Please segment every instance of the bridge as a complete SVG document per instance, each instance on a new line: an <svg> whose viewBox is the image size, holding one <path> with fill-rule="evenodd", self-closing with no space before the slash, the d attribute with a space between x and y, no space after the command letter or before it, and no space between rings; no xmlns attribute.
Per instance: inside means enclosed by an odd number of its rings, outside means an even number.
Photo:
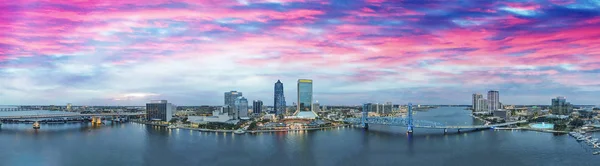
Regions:
<svg viewBox="0 0 600 166"><path fill-rule="evenodd" d="M138 116L142 116L147 114L145 113L107 113L85 114L81 114L71 113L69 114L64 113L60 114L47 114L27 115L5 116L0 116L0 128L2 124L2 120L26 119L35 119L56 118L60 118L87 117L91 117L92 119L91 123L94 124L102 124L102 117L117 117ZM40 128L39 123L36 119L33 125L34 129L38 129Z"/></svg>
<svg viewBox="0 0 600 166"><path fill-rule="evenodd" d="M12 107L10 108L0 108L0 112L6 112L21 111L34 111L35 109L28 108L16 107Z"/></svg>
<svg viewBox="0 0 600 166"><path fill-rule="evenodd" d="M0 116L0 120L17 119L34 119L51 118L72 117L96 117L117 116L139 116L147 114L145 113L99 113L95 114L52 114L32 115L27 115L7 116Z"/></svg>
<svg viewBox="0 0 600 166"><path fill-rule="evenodd" d="M364 128L368 128L369 124L383 125L394 126L403 126L407 127L407 132L412 133L414 128L439 129L444 129L444 133L446 133L448 129L456 129L460 132L461 129L485 129L511 125L521 123L526 123L526 120L495 124L487 125L455 126L450 126L437 122L422 120L414 120L412 117L412 105L413 104L409 103L408 108L408 118L394 117L368 117L367 106L364 104L363 109L362 118L348 118L343 121L354 124L361 124Z"/></svg>

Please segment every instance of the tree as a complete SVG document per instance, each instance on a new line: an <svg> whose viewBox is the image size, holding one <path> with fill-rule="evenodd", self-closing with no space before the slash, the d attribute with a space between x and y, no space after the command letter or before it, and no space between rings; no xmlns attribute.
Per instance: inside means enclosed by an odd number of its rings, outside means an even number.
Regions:
<svg viewBox="0 0 600 166"><path fill-rule="evenodd" d="M575 127L580 127L584 125L585 122L583 120L579 119L575 119L568 124Z"/></svg>
<svg viewBox="0 0 600 166"><path fill-rule="evenodd" d="M172 119L168 122L170 123L176 123L177 121L177 119L175 118L171 118Z"/></svg>
<svg viewBox="0 0 600 166"><path fill-rule="evenodd" d="M257 126L257 122L253 122L249 125L248 130L256 130Z"/></svg>

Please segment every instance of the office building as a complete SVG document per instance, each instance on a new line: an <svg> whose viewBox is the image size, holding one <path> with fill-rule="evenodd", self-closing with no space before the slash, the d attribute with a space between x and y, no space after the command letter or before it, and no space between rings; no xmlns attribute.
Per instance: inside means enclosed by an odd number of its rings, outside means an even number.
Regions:
<svg viewBox="0 0 600 166"><path fill-rule="evenodd" d="M253 114L256 115L260 115L262 112L263 102L260 100L254 100L253 103L253 108L252 106Z"/></svg>
<svg viewBox="0 0 600 166"><path fill-rule="evenodd" d="M550 110L552 111L552 114L561 115L569 115L573 110L571 103L567 102L565 97L558 97L554 99L552 99L551 104Z"/></svg>
<svg viewBox="0 0 600 166"><path fill-rule="evenodd" d="M477 111L478 107L478 100L483 98L483 95L481 94L473 94L472 97L472 109L473 111Z"/></svg>
<svg viewBox="0 0 600 166"><path fill-rule="evenodd" d="M492 111L500 109L500 105L499 92L497 91L491 90L489 91L488 92L488 99L487 97L488 103L488 111Z"/></svg>
<svg viewBox="0 0 600 166"><path fill-rule="evenodd" d="M236 99L238 100L235 100L235 105L237 112L237 118L240 119L247 119L248 117L248 103L247 99L241 96Z"/></svg>
<svg viewBox="0 0 600 166"><path fill-rule="evenodd" d="M384 106L384 109L383 114L387 115L392 113L393 109L393 105L392 102L386 102Z"/></svg>
<svg viewBox="0 0 600 166"><path fill-rule="evenodd" d="M146 116L148 121L160 121L167 122L171 120L174 110L176 110L174 105L170 103L167 102L167 100L152 100L151 102L146 104Z"/></svg>
<svg viewBox="0 0 600 166"><path fill-rule="evenodd" d="M227 105L233 107L235 102L237 98L242 96L242 92L232 91L228 92L225 92L224 95L224 105Z"/></svg>
<svg viewBox="0 0 600 166"><path fill-rule="evenodd" d="M283 85L279 79L275 84L274 91L274 111L271 113L275 113L277 115L281 115L285 113L286 111L286 103L284 93L284 89Z"/></svg>
<svg viewBox="0 0 600 166"><path fill-rule="evenodd" d="M295 116L302 118L306 118L313 119L317 117L316 113L312 111L313 85L313 81L309 79L299 79L297 83L297 93L298 97L297 99L298 101Z"/></svg>
<svg viewBox="0 0 600 166"><path fill-rule="evenodd" d="M372 103L365 103L364 105L363 103L363 108L362 112L371 112L375 111L372 109L375 108L374 104Z"/></svg>
<svg viewBox="0 0 600 166"><path fill-rule="evenodd" d="M320 112L321 111L320 108L321 110L320 105L318 102L318 101L314 103L313 102L312 110L313 108L313 112Z"/></svg>

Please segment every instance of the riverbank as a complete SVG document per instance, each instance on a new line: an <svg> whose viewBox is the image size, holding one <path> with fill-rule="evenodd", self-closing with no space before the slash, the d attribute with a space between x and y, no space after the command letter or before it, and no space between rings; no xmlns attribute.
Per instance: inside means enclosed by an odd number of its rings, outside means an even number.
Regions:
<svg viewBox="0 0 600 166"><path fill-rule="evenodd" d="M566 134L569 132L567 131L561 131L551 130L539 129L529 128L520 127L516 128L495 128L495 130L516 130L533 131L549 133L555 133Z"/></svg>
<svg viewBox="0 0 600 166"><path fill-rule="evenodd" d="M284 132L297 131L301 131L318 130L335 128L340 127L345 127L350 125L346 124L345 125L331 126L327 127L311 128L298 129L280 130L259 130L245 131L245 132L250 133L254 133L273 132ZM211 132L228 133L232 133L236 131L237 130L221 130L209 129L201 128L181 127L177 127L177 129L181 129L197 131L206 132ZM168 127L169 125L154 124L145 122L137 121L131 121L133 122L141 124L156 126L164 127Z"/></svg>
<svg viewBox="0 0 600 166"><path fill-rule="evenodd" d="M474 118L484 122L491 123L491 122L484 119L480 117L476 116L472 114L469 115Z"/></svg>

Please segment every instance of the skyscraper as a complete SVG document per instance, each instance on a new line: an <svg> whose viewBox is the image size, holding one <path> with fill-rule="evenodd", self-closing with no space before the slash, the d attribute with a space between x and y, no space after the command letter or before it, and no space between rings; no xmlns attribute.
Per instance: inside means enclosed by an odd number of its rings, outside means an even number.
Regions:
<svg viewBox="0 0 600 166"><path fill-rule="evenodd" d="M257 115L261 115L259 114L262 112L263 102L260 100L254 100L253 102L253 106L252 111L253 109L253 114Z"/></svg>
<svg viewBox="0 0 600 166"><path fill-rule="evenodd" d="M566 102L566 98L564 97L560 97L560 96L552 100L551 107L552 114L565 115L567 115L571 113L572 111L572 105L568 102Z"/></svg>
<svg viewBox="0 0 600 166"><path fill-rule="evenodd" d="M241 96L236 99L238 100L235 100L235 107L237 111L237 118L248 118L248 103L247 99Z"/></svg>
<svg viewBox="0 0 600 166"><path fill-rule="evenodd" d="M166 122L170 121L173 113L175 109L175 106L170 103L167 102L167 100L152 100L151 102L146 104L146 116L148 121L152 120L157 121L162 121Z"/></svg>
<svg viewBox="0 0 600 166"><path fill-rule="evenodd" d="M314 113L312 108L313 86L313 81L309 79L299 79L297 85L298 83L297 88L298 102L297 109L295 115L302 118L309 118L313 119L317 117L316 113Z"/></svg>
<svg viewBox="0 0 600 166"><path fill-rule="evenodd" d="M472 110L476 112L477 112L478 107L479 109L478 100L483 98L483 95L481 94L473 94L472 97Z"/></svg>
<svg viewBox="0 0 600 166"><path fill-rule="evenodd" d="M392 102L386 102L384 108L383 114L391 114L393 109L393 105Z"/></svg>
<svg viewBox="0 0 600 166"><path fill-rule="evenodd" d="M233 107L236 99L237 99L237 98L242 96L242 92L232 91L228 92L225 92L224 95L224 105L227 105Z"/></svg>
<svg viewBox="0 0 600 166"><path fill-rule="evenodd" d="M488 103L487 99L483 98L479 98L478 100L477 98L477 102L476 107L474 111L476 112L480 112L487 111L488 109Z"/></svg>
<svg viewBox="0 0 600 166"><path fill-rule="evenodd" d="M489 91L488 92L488 99L487 99L489 103L488 104L488 111L490 111L490 112L501 108L500 107L499 92L497 91L491 90Z"/></svg>
<svg viewBox="0 0 600 166"><path fill-rule="evenodd" d="M275 84L274 91L274 112L276 115L280 115L285 113L286 108L286 104L285 100L283 84L282 84L279 79Z"/></svg>

